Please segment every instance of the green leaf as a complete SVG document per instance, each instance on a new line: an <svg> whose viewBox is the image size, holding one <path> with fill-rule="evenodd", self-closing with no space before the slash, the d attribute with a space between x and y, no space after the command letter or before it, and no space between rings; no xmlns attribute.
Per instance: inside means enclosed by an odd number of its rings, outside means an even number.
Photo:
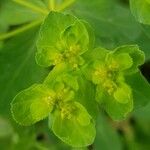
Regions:
<svg viewBox="0 0 150 150"><path fill-rule="evenodd" d="M138 108L140 109L135 109L133 113L133 115L139 122L144 121L145 122L146 120L146 123L149 127L150 117L150 103L149 103L143 107Z"/></svg>
<svg viewBox="0 0 150 150"><path fill-rule="evenodd" d="M7 118L0 117L0 139L3 138L8 137L12 135L14 131L13 132L13 128L9 120L5 119Z"/></svg>
<svg viewBox="0 0 150 150"><path fill-rule="evenodd" d="M22 125L30 125L35 123L47 117L49 113L53 110L54 105L54 101L55 93L51 90L48 89L48 88L41 84L34 84L29 88L25 90L24 90L18 94L16 96L13 100L11 104L11 111L13 116L16 121L17 122Z"/></svg>
<svg viewBox="0 0 150 150"><path fill-rule="evenodd" d="M130 76L127 76L126 79L127 83L129 84L132 89L133 96L134 102L134 108L135 110L139 108L144 106L150 102L150 86L146 79L142 75L140 72L137 73Z"/></svg>
<svg viewBox="0 0 150 150"><path fill-rule="evenodd" d="M133 64L130 68L125 71L126 74L130 74L134 73L138 71L138 67L144 63L145 59L145 55L143 51L141 51L137 45L126 45L116 48L114 53L117 54L124 53L128 53L132 59L133 63Z"/></svg>
<svg viewBox="0 0 150 150"><path fill-rule="evenodd" d="M112 49L120 45L134 41L140 34L141 32L139 25L135 20L130 11L129 8L124 5L118 0L87 0L85 1L81 0L77 0L71 9L72 12L77 16L87 21L93 27L96 37L96 44L97 46L101 45L101 46L109 49L111 48Z"/></svg>
<svg viewBox="0 0 150 150"><path fill-rule="evenodd" d="M141 23L146 24L150 24L150 5L149 0L130 0L130 5L131 11L134 16L138 22L139 21Z"/></svg>
<svg viewBox="0 0 150 150"><path fill-rule="evenodd" d="M98 116L96 128L96 137L93 145L94 149L98 150L100 148L103 150L112 150L112 145L113 147L113 149L117 150L121 150L123 149L123 145L121 139L119 135L115 129L111 124L109 119L108 121L108 117L107 119L104 114L101 112L99 116Z"/></svg>
<svg viewBox="0 0 150 150"><path fill-rule="evenodd" d="M2 42L4 41L0 41L0 52L2 48L4 43Z"/></svg>
<svg viewBox="0 0 150 150"><path fill-rule="evenodd" d="M5 22L5 24L12 25L17 25L25 23L32 21L36 19L42 18L44 16L41 14L39 14L31 10L30 9L20 5L16 3L11 0L6 0L1 4L0 15L1 20L0 22ZM30 0L30 3L32 3L36 1L37 0ZM41 5L40 6L41 8Z"/></svg>
<svg viewBox="0 0 150 150"><path fill-rule="evenodd" d="M36 49L35 46L35 39L37 34L38 28L36 28L23 33L18 36L17 36L10 40L5 41L2 48L0 52L0 64L1 72L3 72L0 77L0 88L1 92L0 103L0 114L10 115L10 102L19 91L26 88L30 86L36 82L40 82L44 79L47 74L47 70L41 68L37 66L35 62L35 58L34 57Z"/></svg>
<svg viewBox="0 0 150 150"><path fill-rule="evenodd" d="M72 117L68 119L67 118L63 118L62 119L61 112L56 112L54 115L53 119L49 121L53 121L49 124L52 124L52 127L51 127L55 135L61 139L61 140L70 145L74 147L82 147L87 146L93 143L95 136L95 126L90 116L86 110L80 103L75 102L71 105L74 105L76 110L76 112Z"/></svg>
<svg viewBox="0 0 150 150"><path fill-rule="evenodd" d="M148 25L142 25L141 27L143 32L142 33L136 40L136 42L143 51L144 51L145 55L146 59L145 57L146 61L149 61L150 59L149 46L150 48L150 26Z"/></svg>

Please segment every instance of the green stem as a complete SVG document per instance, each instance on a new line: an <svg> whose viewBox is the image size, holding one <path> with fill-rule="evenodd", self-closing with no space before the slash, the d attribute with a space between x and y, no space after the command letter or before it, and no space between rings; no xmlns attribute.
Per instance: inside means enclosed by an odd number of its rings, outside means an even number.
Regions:
<svg viewBox="0 0 150 150"><path fill-rule="evenodd" d="M67 1L61 4L57 9L57 11L61 11L73 4L75 1L76 0L70 0L68 1Z"/></svg>
<svg viewBox="0 0 150 150"><path fill-rule="evenodd" d="M11 31L7 33L1 34L0 37L0 41L3 40L7 39L8 38L12 37L18 34L30 29L41 24L43 20L44 19L40 20L37 20L27 24L15 30Z"/></svg>
<svg viewBox="0 0 150 150"><path fill-rule="evenodd" d="M49 9L51 10L55 10L55 0L49 0Z"/></svg>
<svg viewBox="0 0 150 150"><path fill-rule="evenodd" d="M1 34L0 37L0 41L14 36L27 30L29 30L29 29L41 24L43 20L44 19L40 19L40 20L37 21L37 20L23 26L15 30L11 31L7 33ZM48 14L48 11L42 9L29 3L25 1L16 0L12 0L15 2L19 4L27 7L39 13L42 13L46 15ZM68 3L68 1L64 3L59 7L58 6L57 11L61 11L70 6L75 0L70 0ZM55 8L55 0L49 0L49 6L51 10L54 10Z"/></svg>
<svg viewBox="0 0 150 150"><path fill-rule="evenodd" d="M47 16L48 12L48 11L41 8L30 3L26 1L20 0L12 0L15 2L28 8L29 8L34 11L39 13L46 14Z"/></svg>

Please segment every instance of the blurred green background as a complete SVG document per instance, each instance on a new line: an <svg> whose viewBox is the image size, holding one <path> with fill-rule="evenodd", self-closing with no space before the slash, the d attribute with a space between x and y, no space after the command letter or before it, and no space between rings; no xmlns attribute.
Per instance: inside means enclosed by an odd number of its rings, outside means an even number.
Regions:
<svg viewBox="0 0 150 150"><path fill-rule="evenodd" d="M47 119L29 127L22 127L16 124L12 118L10 110L10 103L15 95L21 90L31 85L36 82L42 82L49 70L41 68L37 65L36 65L34 57L36 49L36 38L38 33L39 27L38 25L21 32L10 38L7 38L7 33L12 33L11 31L21 28L37 20L43 19L44 16L17 4L11 0L0 0L0 150L113 150L150 150L150 104L144 107L132 112L126 120L119 122L112 121L103 111L99 113L97 121L97 134L94 144L88 147L78 149L67 146L54 136L47 126ZM120 45L127 44L138 44L145 53L146 55L146 63L140 68L145 77L150 81L150 27L139 23L135 20L130 11L129 2L128 0L76 0L72 5L65 10L65 11L73 14L80 18L89 22L94 29L96 37L96 45L100 45L106 48L112 49ZM47 0L28 0L37 6L43 9L46 9ZM58 0L58 3L62 1Z"/></svg>

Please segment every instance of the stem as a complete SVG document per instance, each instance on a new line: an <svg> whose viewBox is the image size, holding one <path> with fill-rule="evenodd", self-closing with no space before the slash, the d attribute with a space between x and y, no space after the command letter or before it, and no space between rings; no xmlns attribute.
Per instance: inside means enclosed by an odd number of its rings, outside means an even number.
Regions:
<svg viewBox="0 0 150 150"><path fill-rule="evenodd" d="M8 38L12 37L18 34L30 29L38 25L40 25L43 20L42 18L42 20L38 20L37 22L37 20L22 26L22 27L19 28L15 30L11 31L7 33L1 34L0 37L0 41L3 40L7 39Z"/></svg>
<svg viewBox="0 0 150 150"><path fill-rule="evenodd" d="M49 0L49 8L50 10L54 10L55 8L55 0Z"/></svg>
<svg viewBox="0 0 150 150"><path fill-rule="evenodd" d="M0 41L1 41L14 36L27 30L29 30L29 29L39 25L42 23L43 19L38 20L37 22L37 20L27 24L15 30L11 31L7 33L1 34L0 37ZM39 13L41 13L45 15L49 14L48 13L48 11L40 8L40 7L35 6L32 4L25 1L16 0L12 0L15 2L26 7L30 8L30 9ZM68 1L64 3L59 7L58 6L57 11L61 11L70 6L75 0L71 0L69 1ZM49 0L49 6L51 10L54 10L55 8L55 0Z"/></svg>
<svg viewBox="0 0 150 150"><path fill-rule="evenodd" d="M68 1L67 1L61 4L57 9L57 11L61 11L73 4L75 1L76 0L70 0Z"/></svg>
<svg viewBox="0 0 150 150"><path fill-rule="evenodd" d="M26 1L20 0L12 0L15 2L28 8L29 8L34 11L39 13L46 14L47 16L48 12L48 11L41 8L30 3Z"/></svg>

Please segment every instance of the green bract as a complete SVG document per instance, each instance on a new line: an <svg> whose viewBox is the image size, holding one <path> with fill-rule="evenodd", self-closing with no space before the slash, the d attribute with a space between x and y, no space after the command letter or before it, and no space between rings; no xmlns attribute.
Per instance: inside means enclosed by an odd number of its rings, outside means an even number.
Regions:
<svg viewBox="0 0 150 150"><path fill-rule="evenodd" d="M63 109L59 111L55 112L55 114L52 120L50 120L50 125L53 131L56 135L57 136L65 142L75 147L81 147L89 145L92 143L93 143L95 136L95 128L93 125L93 123L91 117L82 105L76 102L72 102L63 107Z"/></svg>
<svg viewBox="0 0 150 150"><path fill-rule="evenodd" d="M39 65L46 67L54 65L55 66L61 63L65 63L70 65L68 66L73 69L77 68L78 66L83 65L84 61L83 57L82 59L82 54L86 52L88 50L89 44L89 39L88 32L82 21L71 15L65 15L60 13L52 12L51 12L46 19L42 27L41 28L39 36L37 43L37 48L38 50L36 54L36 60Z"/></svg>
<svg viewBox="0 0 150 150"><path fill-rule="evenodd" d="M20 124L23 125L30 125L34 123L43 119L48 116L49 112L50 112L53 110L54 104L54 99L55 95L54 91L48 89L48 88L41 84L42 85L35 84L29 88L19 93L14 99L11 104L11 110L15 120Z"/></svg>
<svg viewBox="0 0 150 150"><path fill-rule="evenodd" d="M138 21L141 23L146 24L150 24L150 1L148 0L130 0L130 5L131 11L137 20Z"/></svg>
<svg viewBox="0 0 150 150"><path fill-rule="evenodd" d="M138 71L138 66L144 63L144 53L138 49L139 48L135 45L124 46L116 48L114 51L110 51L100 48L96 49L94 53L98 53L99 50L101 55L96 55L90 56L95 59L97 60L93 60L92 64L87 65L87 75L88 79L91 79L93 83L97 85L96 94L96 98L98 102L102 104L104 108L109 114L112 118L116 119L120 119L125 117L133 108L133 98L131 86L126 83L126 76L128 76Z"/></svg>

